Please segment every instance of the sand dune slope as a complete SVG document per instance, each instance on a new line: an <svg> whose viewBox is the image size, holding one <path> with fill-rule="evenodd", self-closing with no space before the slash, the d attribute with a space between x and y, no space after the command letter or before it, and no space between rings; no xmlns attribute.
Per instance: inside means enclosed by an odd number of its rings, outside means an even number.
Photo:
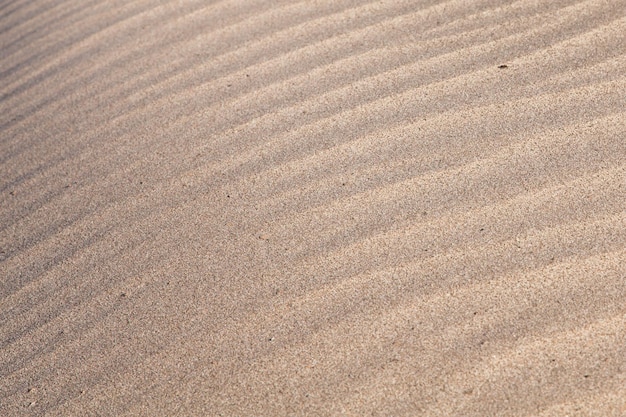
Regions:
<svg viewBox="0 0 626 417"><path fill-rule="evenodd" d="M366 0L123 0L6 0L0 4L0 416L222 415L619 416L626 416L626 1Z"/></svg>

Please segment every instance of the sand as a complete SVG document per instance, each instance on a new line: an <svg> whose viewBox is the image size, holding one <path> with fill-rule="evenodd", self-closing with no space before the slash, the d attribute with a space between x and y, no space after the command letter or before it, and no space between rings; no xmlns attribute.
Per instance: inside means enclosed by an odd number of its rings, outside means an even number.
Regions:
<svg viewBox="0 0 626 417"><path fill-rule="evenodd" d="M179 0L5 0L0 7L0 416L287 416L342 415L365 416L626 416L626 1L364 0Z"/></svg>

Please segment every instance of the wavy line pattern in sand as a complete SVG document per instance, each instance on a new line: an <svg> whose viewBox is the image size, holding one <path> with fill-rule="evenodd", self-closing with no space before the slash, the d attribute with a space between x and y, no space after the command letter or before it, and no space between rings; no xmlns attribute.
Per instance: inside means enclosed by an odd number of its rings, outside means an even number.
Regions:
<svg viewBox="0 0 626 417"><path fill-rule="evenodd" d="M103 1L19 0L0 4L0 415L433 415L625 415L626 318L626 4L623 0L499 1L366 1Z"/></svg>

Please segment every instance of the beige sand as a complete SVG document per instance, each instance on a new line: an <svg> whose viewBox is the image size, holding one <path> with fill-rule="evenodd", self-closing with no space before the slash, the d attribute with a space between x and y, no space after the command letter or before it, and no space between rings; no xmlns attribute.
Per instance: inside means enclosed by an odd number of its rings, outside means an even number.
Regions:
<svg viewBox="0 0 626 417"><path fill-rule="evenodd" d="M366 0L166 0L7 0L0 3L0 415L101 416L278 416L282 415L427 416L626 416L626 1Z"/></svg>

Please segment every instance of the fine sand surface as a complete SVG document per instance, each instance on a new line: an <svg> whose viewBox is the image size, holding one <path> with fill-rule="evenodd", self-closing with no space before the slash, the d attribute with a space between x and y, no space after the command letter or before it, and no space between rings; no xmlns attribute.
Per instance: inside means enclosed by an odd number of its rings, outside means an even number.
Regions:
<svg viewBox="0 0 626 417"><path fill-rule="evenodd" d="M626 416L626 0L302 0L4 0L0 10L0 416L327 416Z"/></svg>

